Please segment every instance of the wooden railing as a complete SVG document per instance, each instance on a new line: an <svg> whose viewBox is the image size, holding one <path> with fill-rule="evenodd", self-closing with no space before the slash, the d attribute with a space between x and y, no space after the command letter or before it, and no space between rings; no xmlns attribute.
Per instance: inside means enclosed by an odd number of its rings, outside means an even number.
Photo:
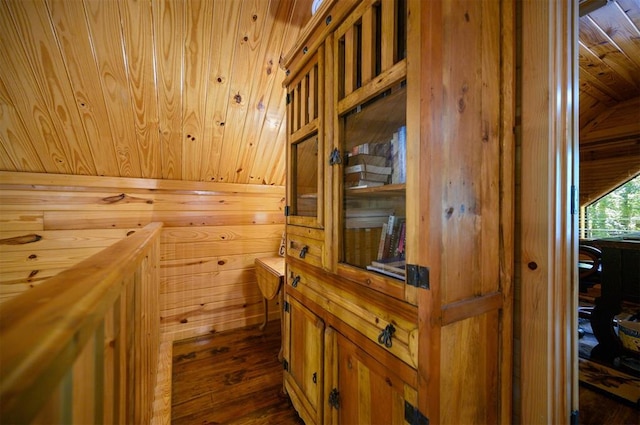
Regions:
<svg viewBox="0 0 640 425"><path fill-rule="evenodd" d="M149 423L152 410L159 344L158 264L161 223L152 223L99 253L2 305L0 309L0 423L29 423L144 424Z"/></svg>

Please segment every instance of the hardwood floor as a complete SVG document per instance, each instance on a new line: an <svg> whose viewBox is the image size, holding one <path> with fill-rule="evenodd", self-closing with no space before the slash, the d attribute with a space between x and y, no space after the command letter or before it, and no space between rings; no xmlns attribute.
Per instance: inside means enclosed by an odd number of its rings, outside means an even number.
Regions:
<svg viewBox="0 0 640 425"><path fill-rule="evenodd" d="M177 342L173 345L171 419L173 425L190 424L230 424L234 425L265 424L288 424L299 425L304 424L293 408L288 398L282 391L282 365L277 359L281 338L279 321L271 321L263 333L257 326L223 332L215 335L199 337ZM580 390L579 423L583 425L611 424L640 425L640 410L582 385Z"/></svg>
<svg viewBox="0 0 640 425"><path fill-rule="evenodd" d="M626 402L620 401L597 390L592 389L584 385L580 385L579 390L579 425L600 425L604 424L611 425L616 425L620 424L629 425L640 425L640 410Z"/></svg>
<svg viewBox="0 0 640 425"><path fill-rule="evenodd" d="M230 424L234 425L265 424L303 424L287 397L282 390L283 366L277 359L281 338L279 321L270 321L264 332L259 330L257 326L224 332L210 336L199 337L177 342L173 345L172 386L172 424Z"/></svg>

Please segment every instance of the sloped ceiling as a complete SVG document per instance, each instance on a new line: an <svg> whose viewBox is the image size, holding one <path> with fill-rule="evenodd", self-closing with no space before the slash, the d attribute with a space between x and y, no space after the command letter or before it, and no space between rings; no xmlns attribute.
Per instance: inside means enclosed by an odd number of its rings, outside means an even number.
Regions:
<svg viewBox="0 0 640 425"><path fill-rule="evenodd" d="M580 113L579 117L580 139L580 204L585 205L597 199L640 173L640 2L636 0L609 0L604 6L579 18L579 47ZM584 0L581 5L597 3L600 1Z"/></svg>
<svg viewBox="0 0 640 425"><path fill-rule="evenodd" d="M284 139L285 92L281 85L285 75L279 64L280 56L293 46L301 27L311 18L311 0L1 0L0 8L0 170L17 171L283 185L285 178Z"/></svg>
<svg viewBox="0 0 640 425"><path fill-rule="evenodd" d="M281 56L292 47L303 25L310 19L311 0L0 0L0 170L263 184L284 184L285 178L284 72L278 65ZM605 6L579 18L580 131L581 154L580 204L585 204L638 173L640 164L640 1L636 0L610 0ZM599 0L580 0L583 4Z"/></svg>

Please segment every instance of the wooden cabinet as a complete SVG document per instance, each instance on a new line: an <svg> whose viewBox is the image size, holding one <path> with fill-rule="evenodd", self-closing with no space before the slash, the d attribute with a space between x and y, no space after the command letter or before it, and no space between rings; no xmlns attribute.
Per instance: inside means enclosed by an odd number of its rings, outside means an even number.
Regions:
<svg viewBox="0 0 640 425"><path fill-rule="evenodd" d="M285 388L306 423L475 423L511 423L511 285L513 265L513 89L513 2L505 0L469 1L372 0L354 1L324 0L294 48L283 60L286 71L288 135L287 246L285 289L290 311L285 328ZM312 358L315 374L313 387L292 366L292 358ZM309 329L318 350L310 348Z"/></svg>
<svg viewBox="0 0 640 425"><path fill-rule="evenodd" d="M283 349L285 376L285 387L296 405L300 415L306 423L320 423L322 416L321 395L322 391L324 323L321 319L291 296L286 296L285 300L283 317L285 334L289 336L285 341Z"/></svg>

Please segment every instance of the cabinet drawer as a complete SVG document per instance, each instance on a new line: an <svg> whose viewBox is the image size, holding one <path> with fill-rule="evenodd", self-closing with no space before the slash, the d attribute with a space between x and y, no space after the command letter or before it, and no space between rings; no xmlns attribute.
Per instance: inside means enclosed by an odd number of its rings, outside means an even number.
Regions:
<svg viewBox="0 0 640 425"><path fill-rule="evenodd" d="M390 352L413 368L418 368L418 337L417 312L413 306L398 301L389 297L382 297L389 302L376 302L363 297L359 297L328 282L323 282L300 267L289 264L286 284L294 288L326 311Z"/></svg>
<svg viewBox="0 0 640 425"><path fill-rule="evenodd" d="M323 267L324 247L323 242L318 240L302 236L295 234L287 233L287 255L292 256L301 260L308 264L319 267Z"/></svg>

